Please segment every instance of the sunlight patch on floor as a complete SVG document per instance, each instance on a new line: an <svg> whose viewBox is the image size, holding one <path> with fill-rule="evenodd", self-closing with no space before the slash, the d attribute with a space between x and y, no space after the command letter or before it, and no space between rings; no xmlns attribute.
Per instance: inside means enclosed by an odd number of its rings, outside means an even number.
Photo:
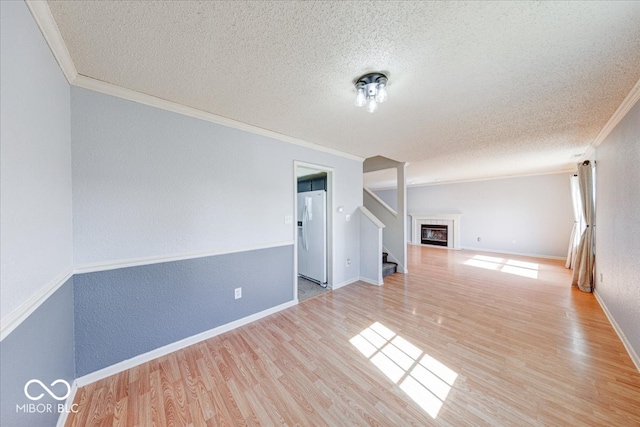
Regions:
<svg viewBox="0 0 640 427"><path fill-rule="evenodd" d="M537 279L538 277L539 264L535 263L509 259L480 255L476 255L463 263L466 265L486 269L499 271L510 274L513 274L528 278Z"/></svg>
<svg viewBox="0 0 640 427"><path fill-rule="evenodd" d="M410 397L426 412L435 420L457 377L456 373L380 323L376 321L349 341L386 376Z"/></svg>

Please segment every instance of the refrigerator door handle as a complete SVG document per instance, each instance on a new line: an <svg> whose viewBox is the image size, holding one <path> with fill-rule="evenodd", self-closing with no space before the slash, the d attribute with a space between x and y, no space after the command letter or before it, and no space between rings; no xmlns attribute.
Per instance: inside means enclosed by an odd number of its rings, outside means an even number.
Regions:
<svg viewBox="0 0 640 427"><path fill-rule="evenodd" d="M305 205L303 209L302 222L302 243L304 250L308 250L307 232L308 214L308 207Z"/></svg>

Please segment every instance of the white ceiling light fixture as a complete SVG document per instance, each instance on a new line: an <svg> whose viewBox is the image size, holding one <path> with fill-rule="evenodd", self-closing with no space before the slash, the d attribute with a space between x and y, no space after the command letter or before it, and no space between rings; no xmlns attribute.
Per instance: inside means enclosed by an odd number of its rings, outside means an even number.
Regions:
<svg viewBox="0 0 640 427"><path fill-rule="evenodd" d="M355 83L356 92L357 92L355 103L356 106L360 107L365 105L368 112L373 113L377 108L377 104L384 102L388 99L387 87L388 79L385 74L376 72L366 74L357 79Z"/></svg>

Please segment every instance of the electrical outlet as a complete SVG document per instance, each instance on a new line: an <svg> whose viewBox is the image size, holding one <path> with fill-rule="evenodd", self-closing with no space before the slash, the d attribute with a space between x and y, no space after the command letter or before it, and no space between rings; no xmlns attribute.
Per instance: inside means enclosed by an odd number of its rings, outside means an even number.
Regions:
<svg viewBox="0 0 640 427"><path fill-rule="evenodd" d="M293 216L291 215L285 215L284 218L284 223L287 224L292 224L293 222Z"/></svg>
<svg viewBox="0 0 640 427"><path fill-rule="evenodd" d="M603 280L603 273L600 273L600 281L602 284Z"/></svg>
<svg viewBox="0 0 640 427"><path fill-rule="evenodd" d="M349 258L347 258L346 261L346 267L350 267L351 263L351 259Z"/></svg>
<svg viewBox="0 0 640 427"><path fill-rule="evenodd" d="M477 237L477 241L480 242L481 242L481 237Z"/></svg>
<svg viewBox="0 0 640 427"><path fill-rule="evenodd" d="M235 288L235 299L243 298L242 297L242 288Z"/></svg>

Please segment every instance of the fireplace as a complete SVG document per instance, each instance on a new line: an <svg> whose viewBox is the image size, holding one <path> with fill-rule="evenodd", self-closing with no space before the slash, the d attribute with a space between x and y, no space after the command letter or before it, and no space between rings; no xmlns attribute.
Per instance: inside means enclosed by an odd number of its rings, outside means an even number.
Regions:
<svg viewBox="0 0 640 427"><path fill-rule="evenodd" d="M448 247L448 225L426 224L421 224L421 243L424 244L434 245Z"/></svg>
<svg viewBox="0 0 640 427"><path fill-rule="evenodd" d="M411 219L411 240L412 244L418 245L422 244L435 245L444 249L458 250L462 249L460 239L460 227L462 214L458 213L410 213ZM446 226L446 234L447 244L430 242L423 243L423 239L422 226L427 224L427 228L438 228L436 226ZM428 232L425 237L429 237Z"/></svg>

